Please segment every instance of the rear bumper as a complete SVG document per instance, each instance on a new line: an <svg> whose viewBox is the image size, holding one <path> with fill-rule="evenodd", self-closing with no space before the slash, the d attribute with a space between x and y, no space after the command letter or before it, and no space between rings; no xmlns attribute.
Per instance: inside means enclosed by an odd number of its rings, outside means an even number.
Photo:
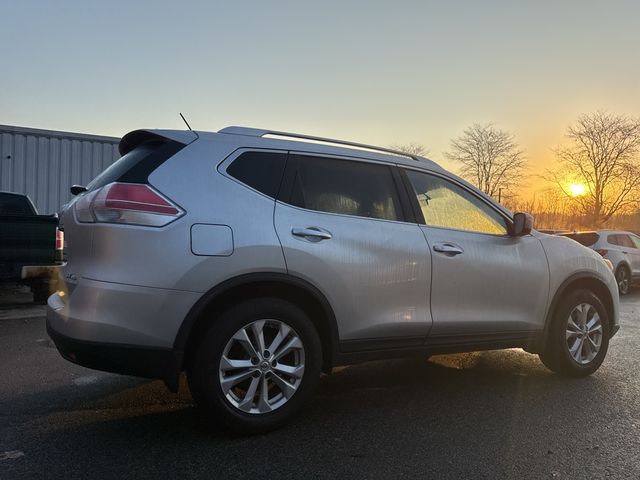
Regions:
<svg viewBox="0 0 640 480"><path fill-rule="evenodd" d="M116 373L149 378L167 380L172 372L176 371L175 363L179 364L177 369L179 373L182 359L181 352L176 352L170 349L142 347L136 346L93 342L78 340L61 334L52 328L49 321L47 321L47 331L63 358L71 362L88 368Z"/></svg>
<svg viewBox="0 0 640 480"><path fill-rule="evenodd" d="M198 297L197 293L135 286L83 279L77 283L63 285L63 289L49 296L47 310L47 331L62 356L69 361L93 369L148 378L163 379L171 391L176 391L182 364L183 352L174 348L176 333L186 314Z"/></svg>
<svg viewBox="0 0 640 480"><path fill-rule="evenodd" d="M60 290L48 298L48 320L53 330L67 337L87 342L122 345L133 345L155 349L172 349L178 331L186 315L201 294L191 292L139 286L80 278L76 281L63 282Z"/></svg>

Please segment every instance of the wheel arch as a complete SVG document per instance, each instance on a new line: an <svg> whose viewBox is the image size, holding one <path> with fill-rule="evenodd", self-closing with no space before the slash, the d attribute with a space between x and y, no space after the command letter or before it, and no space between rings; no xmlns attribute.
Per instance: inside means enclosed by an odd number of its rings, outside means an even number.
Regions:
<svg viewBox="0 0 640 480"><path fill-rule="evenodd" d="M301 308L309 315L320 338L323 357L322 367L324 372L329 372L333 366L338 350L338 330L334 312L329 302L320 290L305 280L288 274L262 272L242 275L224 281L203 294L186 316L179 329L174 342L174 350L183 352L182 369L189 365L196 341L200 335L215 319L217 315L230 305L243 299L271 296L287 300Z"/></svg>
<svg viewBox="0 0 640 480"><path fill-rule="evenodd" d="M556 291L551 302L546 316L542 348L546 343L549 330L553 316L561 299L566 295L572 291L582 288L588 289L598 296L604 305L609 319L610 334L614 333L614 324L613 320L615 315L614 302L611 293L604 280L592 272L580 272L572 275L565 280Z"/></svg>

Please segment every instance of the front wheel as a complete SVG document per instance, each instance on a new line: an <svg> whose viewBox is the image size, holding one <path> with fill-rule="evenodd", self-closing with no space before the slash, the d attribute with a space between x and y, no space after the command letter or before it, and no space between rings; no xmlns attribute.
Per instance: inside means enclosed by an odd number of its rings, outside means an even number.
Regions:
<svg viewBox="0 0 640 480"><path fill-rule="evenodd" d="M609 341L609 321L607 313L601 300L592 291L581 289L569 293L559 304L549 326L546 346L540 356L541 360L548 368L557 373L570 376L585 376L593 373L600 367L607 353Z"/></svg>
<svg viewBox="0 0 640 480"><path fill-rule="evenodd" d="M188 371L189 386L196 403L214 423L237 433L262 433L282 426L299 410L318 382L321 366L321 346L316 330L307 315L296 306L277 298L261 298L248 301L230 308L214 321L198 346L193 363Z"/></svg>

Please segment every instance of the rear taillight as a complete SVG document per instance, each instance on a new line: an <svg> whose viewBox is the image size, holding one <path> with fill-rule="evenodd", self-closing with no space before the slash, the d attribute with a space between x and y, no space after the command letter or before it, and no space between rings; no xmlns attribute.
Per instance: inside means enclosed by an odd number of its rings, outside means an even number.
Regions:
<svg viewBox="0 0 640 480"><path fill-rule="evenodd" d="M58 251L62 251L64 248L64 232L58 228L56 226L55 246L55 250Z"/></svg>
<svg viewBox="0 0 640 480"><path fill-rule="evenodd" d="M75 203L76 214L78 221L85 223L107 223L132 224L157 227L166 225L184 214L183 210L148 185L144 184L132 184L115 182L107 185L96 191L86 194Z"/></svg>
<svg viewBox="0 0 640 480"><path fill-rule="evenodd" d="M599 254L604 257L607 255L608 251L607 249L596 249L595 251Z"/></svg>

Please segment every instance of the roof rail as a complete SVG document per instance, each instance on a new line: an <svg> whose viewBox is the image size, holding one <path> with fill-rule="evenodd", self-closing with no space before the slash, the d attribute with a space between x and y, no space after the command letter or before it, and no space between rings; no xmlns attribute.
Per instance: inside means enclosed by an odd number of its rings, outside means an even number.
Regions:
<svg viewBox="0 0 640 480"><path fill-rule="evenodd" d="M406 157L416 161L421 161L420 157L408 153L393 149L365 144L335 139L287 132L252 128L235 126L231 126L219 130L218 133L226 134L241 135L256 137L262 137L269 135L299 139L338 145L342 145L386 153Z"/></svg>

